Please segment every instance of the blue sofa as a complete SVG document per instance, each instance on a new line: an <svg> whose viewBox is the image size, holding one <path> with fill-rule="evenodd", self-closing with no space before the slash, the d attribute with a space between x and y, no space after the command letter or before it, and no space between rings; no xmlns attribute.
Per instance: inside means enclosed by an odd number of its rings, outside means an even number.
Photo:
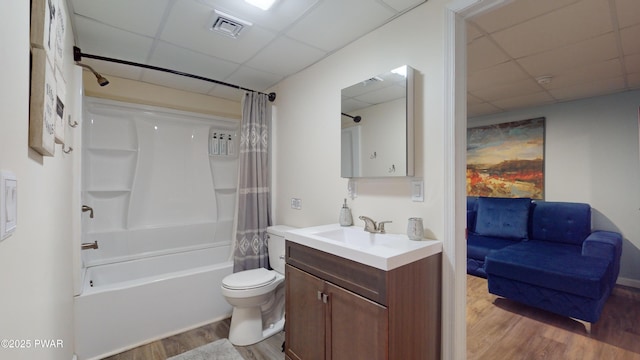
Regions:
<svg viewBox="0 0 640 360"><path fill-rule="evenodd" d="M527 198L512 199L504 198L467 197L467 273L487 278L490 293L562 315L592 323L599 319L601 311L615 284L619 273L622 244L621 234L609 231L591 231L591 206L581 203L534 201Z"/></svg>

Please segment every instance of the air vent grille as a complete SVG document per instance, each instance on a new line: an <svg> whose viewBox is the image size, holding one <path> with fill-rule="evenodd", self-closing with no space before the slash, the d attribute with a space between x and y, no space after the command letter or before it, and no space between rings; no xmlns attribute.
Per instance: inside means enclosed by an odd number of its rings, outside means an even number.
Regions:
<svg viewBox="0 0 640 360"><path fill-rule="evenodd" d="M253 25L251 23L216 10L215 9L212 19L212 25L208 28L212 31L222 35L233 38L238 38L245 27Z"/></svg>

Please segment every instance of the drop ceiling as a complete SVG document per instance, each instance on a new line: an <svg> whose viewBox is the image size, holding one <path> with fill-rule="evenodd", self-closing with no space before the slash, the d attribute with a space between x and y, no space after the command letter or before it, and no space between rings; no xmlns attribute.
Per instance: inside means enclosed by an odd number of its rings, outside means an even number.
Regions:
<svg viewBox="0 0 640 360"><path fill-rule="evenodd" d="M468 113L469 117L620 92L640 88L640 0L515 0L491 12L474 17L467 22L468 76Z"/></svg>
<svg viewBox="0 0 640 360"><path fill-rule="evenodd" d="M351 42L421 4L426 0L279 0L269 11L263 11L240 0L68 0L76 43L83 53L109 57L171 69L221 81L264 92L287 77L298 72L315 63ZM232 88L170 74L85 58L83 61L105 75L110 75L236 100L241 98L242 92ZM236 38L212 31L208 28L216 21L216 10L243 22L243 28ZM234 25L224 24L223 29L231 33Z"/></svg>
<svg viewBox="0 0 640 360"><path fill-rule="evenodd" d="M425 0L279 0L271 10L265 12L238 0L67 0L72 19L75 39L82 52L167 68L227 82L264 92L287 77L308 67L362 36L421 4ZM640 0L514 0L493 11L473 17L468 22L468 112L470 117L640 88ZM234 100L240 100L241 91L211 83L150 70L89 59L82 59L101 73ZM235 38L210 31L208 27L215 22L215 9L248 23ZM540 83L535 79L551 76L549 83Z"/></svg>

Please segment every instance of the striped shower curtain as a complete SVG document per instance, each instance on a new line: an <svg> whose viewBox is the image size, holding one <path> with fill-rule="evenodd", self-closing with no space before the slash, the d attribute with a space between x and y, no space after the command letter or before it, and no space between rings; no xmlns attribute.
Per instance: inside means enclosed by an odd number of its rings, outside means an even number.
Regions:
<svg viewBox="0 0 640 360"><path fill-rule="evenodd" d="M271 118L271 107L268 100L268 95L254 92L247 92L244 97L243 102L242 120L240 140L239 163L238 209L234 256L234 272L262 267L269 268L269 262L267 250L267 228L271 223L271 209L269 165L269 138Z"/></svg>

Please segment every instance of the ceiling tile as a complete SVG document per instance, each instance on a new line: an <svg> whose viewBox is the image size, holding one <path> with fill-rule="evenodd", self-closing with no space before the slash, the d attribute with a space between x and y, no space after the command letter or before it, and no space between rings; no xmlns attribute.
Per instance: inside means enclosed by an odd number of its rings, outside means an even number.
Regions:
<svg viewBox="0 0 640 360"><path fill-rule="evenodd" d="M239 65L235 63L215 58L178 47L174 45L162 41L158 42L149 60L150 65L171 69L217 80L223 79L227 77L237 69Z"/></svg>
<svg viewBox="0 0 640 360"><path fill-rule="evenodd" d="M636 54L640 53L640 24L635 26L629 27L622 30L620 32L621 41L623 49L623 53L626 55Z"/></svg>
<svg viewBox="0 0 640 360"><path fill-rule="evenodd" d="M467 39L467 44L468 44L474 41L474 40L483 36L483 33L479 30L475 24L471 22L467 22L467 28L466 26L467 31L467 35L466 33Z"/></svg>
<svg viewBox="0 0 640 360"><path fill-rule="evenodd" d="M562 73L558 76L554 76L552 82L548 87L549 89L564 88L577 84L587 83L607 79L620 77L623 75L622 71L622 67L619 59L616 58L611 60L606 61L573 68Z"/></svg>
<svg viewBox="0 0 640 360"><path fill-rule="evenodd" d="M625 86L624 78L620 77L616 78L585 83L583 83L565 88L551 89L548 91L557 99L565 101L612 93L623 90Z"/></svg>
<svg viewBox="0 0 640 360"><path fill-rule="evenodd" d="M630 55L624 57L626 71L629 73L640 73L640 53L638 54Z"/></svg>
<svg viewBox="0 0 640 360"><path fill-rule="evenodd" d="M168 0L111 0L107 1L101 0L71 0L73 5L73 11L77 14L105 23L124 30L148 36L155 36L161 24L167 5L171 2Z"/></svg>
<svg viewBox="0 0 640 360"><path fill-rule="evenodd" d="M468 60L467 63L467 68L469 72L473 72L479 70L491 67L507 61L511 59L487 37L483 36L468 44L467 51Z"/></svg>
<svg viewBox="0 0 640 360"><path fill-rule="evenodd" d="M627 78L628 84L631 89L640 89L640 72L636 73L634 73L629 75Z"/></svg>
<svg viewBox="0 0 640 360"><path fill-rule="evenodd" d="M398 12L402 12L414 7L422 3L426 2L426 0L382 0L382 2L388 5Z"/></svg>
<svg viewBox="0 0 640 360"><path fill-rule="evenodd" d="M210 31L207 27L214 14L214 10L210 6L191 0L184 0L176 3L168 17L161 35L161 39L179 46L237 63L242 63L250 58L267 43L275 38L275 33L266 30L256 25L245 28L236 39Z"/></svg>
<svg viewBox="0 0 640 360"><path fill-rule="evenodd" d="M264 11L243 1L237 0L198 0L202 3L233 16L239 17L252 23L277 32L284 30L296 21L301 16L310 10L320 0L283 0L277 1L275 5L267 11Z"/></svg>
<svg viewBox="0 0 640 360"><path fill-rule="evenodd" d="M622 28L634 25L640 24L640 1L636 0L615 0L619 26Z"/></svg>
<svg viewBox="0 0 640 360"><path fill-rule="evenodd" d="M186 91L198 93L207 94L212 89L213 85L212 83L200 80L164 72L151 70L144 70L142 78L142 81L150 83L173 88Z"/></svg>
<svg viewBox="0 0 640 360"><path fill-rule="evenodd" d="M559 74L568 69L584 66L590 63L599 62L617 57L618 51L613 33L609 33L595 38L580 42L564 47L525 57L517 60L521 66L530 74L535 77L545 75L554 75Z"/></svg>
<svg viewBox="0 0 640 360"><path fill-rule="evenodd" d="M473 18L470 20L478 25L486 31L490 33L505 29L541 15L543 15L552 11L577 2L582 0L521 0L508 2L507 4L496 9Z"/></svg>
<svg viewBox="0 0 640 360"><path fill-rule="evenodd" d="M517 58L546 51L598 36L612 31L610 11L607 1L599 0L583 0L575 4L563 8L555 12L544 15L495 33L493 35L498 44L512 57Z"/></svg>
<svg viewBox="0 0 640 360"><path fill-rule="evenodd" d="M141 63L145 61L153 43L153 39L108 26L86 18L77 17L75 24L77 29L78 39L78 45L84 53L126 60Z"/></svg>
<svg viewBox="0 0 640 360"><path fill-rule="evenodd" d="M265 72L245 66L241 66L236 72L226 79L224 81L229 83L238 85L243 87L252 88L252 90L261 91L265 91L274 85L283 78L282 76L275 74Z"/></svg>
<svg viewBox="0 0 640 360"><path fill-rule="evenodd" d="M511 110L521 108L530 107L535 105L537 106L545 104L551 103L555 100L545 92L541 91L535 93L501 99L493 102L494 105L503 109L507 110Z"/></svg>
<svg viewBox="0 0 640 360"><path fill-rule="evenodd" d="M503 109L497 107L489 103L481 103L477 104L467 104L467 116L472 117L496 113L503 111Z"/></svg>
<svg viewBox="0 0 640 360"><path fill-rule="evenodd" d="M331 51L340 48L374 29L387 19L396 15L392 11L376 2L368 0L352 0L348 1L338 0L325 0L310 13L305 16L286 33L290 37L326 51Z"/></svg>
<svg viewBox="0 0 640 360"><path fill-rule="evenodd" d="M468 93L467 96L467 104L480 104L485 102L485 101L476 97L470 93Z"/></svg>
<svg viewBox="0 0 640 360"><path fill-rule="evenodd" d="M298 41L283 36L272 42L259 52L256 56L245 64L257 69L285 76L292 73L295 73L314 63L324 57L326 53L316 48L311 47ZM293 56L283 56L283 54L290 54Z"/></svg>
<svg viewBox="0 0 640 360"><path fill-rule="evenodd" d="M473 95L478 97L487 101L492 101L500 99L515 97L535 93L541 91L540 87L534 80L528 79L524 79L516 81L497 85L476 90L469 90Z"/></svg>
<svg viewBox="0 0 640 360"><path fill-rule="evenodd" d="M469 72L467 82L467 87L470 92L479 88L487 87L491 87L520 80L527 79L528 75L523 71L512 61L503 63L493 67L474 72Z"/></svg>

